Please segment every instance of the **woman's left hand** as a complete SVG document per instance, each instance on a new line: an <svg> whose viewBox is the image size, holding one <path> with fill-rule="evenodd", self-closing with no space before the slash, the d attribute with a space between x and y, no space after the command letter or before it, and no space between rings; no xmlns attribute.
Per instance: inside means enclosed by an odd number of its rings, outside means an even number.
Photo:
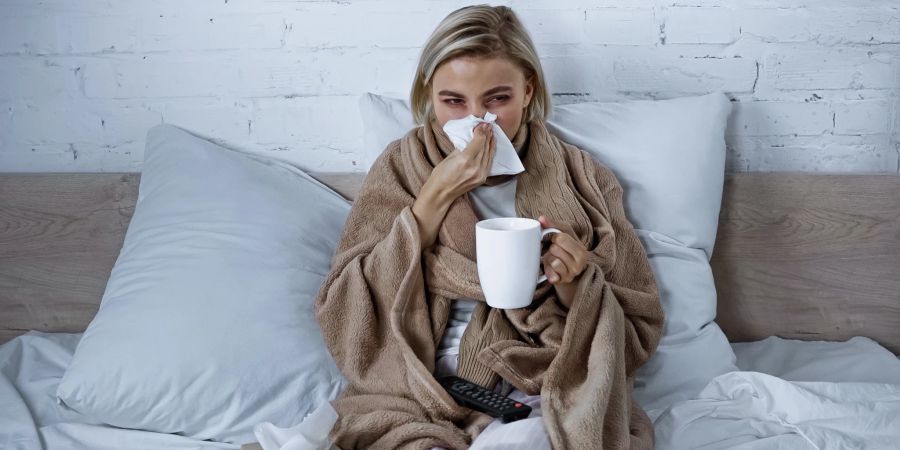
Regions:
<svg viewBox="0 0 900 450"><path fill-rule="evenodd" d="M558 297L563 306L569 308L574 298L577 283L587 264L589 254L582 243L574 237L563 232L550 234L550 240L552 244L548 250L541 258L544 265L544 271L550 283L554 285ZM538 220L543 228L560 228L544 216L540 216Z"/></svg>

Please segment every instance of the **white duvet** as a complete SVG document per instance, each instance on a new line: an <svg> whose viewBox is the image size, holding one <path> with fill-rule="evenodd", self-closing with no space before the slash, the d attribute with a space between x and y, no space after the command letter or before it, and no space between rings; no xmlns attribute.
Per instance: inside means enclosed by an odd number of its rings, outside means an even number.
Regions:
<svg viewBox="0 0 900 450"><path fill-rule="evenodd" d="M900 384L832 382L792 382L759 372L737 371L718 376L694 399L680 402L665 411L655 422L657 449L779 449L792 450L815 449L900 449Z"/></svg>
<svg viewBox="0 0 900 450"><path fill-rule="evenodd" d="M803 342L773 338L751 343L733 344L740 370L716 377L694 398L679 402L663 410L648 411L656 426L657 449L900 449L900 359L870 339L858 337L845 342ZM81 334L30 332L0 346L0 449L44 449L238 449L238 445L197 440L177 435L116 428L102 424L63 408L55 402L56 388L74 351ZM308 440L294 439L290 450L321 448L327 445L310 435ZM333 421L333 416L321 413L294 428L300 430L318 420L315 429L328 431L322 422ZM481 449L504 448L503 433L497 432L497 442L478 442ZM282 435L263 446L268 450L290 440L291 435ZM533 426L543 426L536 419Z"/></svg>

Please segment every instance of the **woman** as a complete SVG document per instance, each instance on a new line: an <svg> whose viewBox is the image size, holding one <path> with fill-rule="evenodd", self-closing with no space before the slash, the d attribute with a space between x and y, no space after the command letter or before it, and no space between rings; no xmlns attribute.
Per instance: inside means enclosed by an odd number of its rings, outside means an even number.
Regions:
<svg viewBox="0 0 900 450"><path fill-rule="evenodd" d="M611 171L580 150L549 134L544 124L551 103L538 57L526 30L508 7L479 5L457 9L441 22L423 49L411 95L411 103L418 126L389 146L373 165L348 218L329 273L316 299L316 314L328 347L349 384L333 405L339 416L329 435L340 448L466 448L483 444L482 432L524 423L502 424L487 415L459 406L439 385L434 377L452 373L501 393L515 387L511 396L533 404L536 430L552 448L653 448L653 430L648 418L631 397L634 371L652 355L661 336L664 318L657 289L646 255L624 213L621 187ZM499 216L538 217L543 227L561 228L542 258L548 282L537 286L532 304L525 308L502 310L486 306L475 266L474 225L480 219ZM446 121L491 112L519 155L526 171L511 176L488 177L498 138L485 125L479 126L464 151L456 150L443 129Z"/></svg>

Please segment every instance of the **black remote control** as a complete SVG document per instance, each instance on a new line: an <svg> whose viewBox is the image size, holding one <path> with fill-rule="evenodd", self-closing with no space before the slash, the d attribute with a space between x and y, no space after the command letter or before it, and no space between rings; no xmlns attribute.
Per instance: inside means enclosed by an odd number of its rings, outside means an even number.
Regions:
<svg viewBox="0 0 900 450"><path fill-rule="evenodd" d="M446 376L438 379L440 383L460 405L478 411L483 412L493 417L499 417L505 423L526 418L530 415L532 408L527 405L496 393L477 384L456 376Z"/></svg>

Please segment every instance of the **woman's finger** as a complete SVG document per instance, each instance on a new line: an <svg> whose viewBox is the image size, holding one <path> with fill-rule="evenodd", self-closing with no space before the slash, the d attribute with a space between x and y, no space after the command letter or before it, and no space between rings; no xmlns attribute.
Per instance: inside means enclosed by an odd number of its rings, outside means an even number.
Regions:
<svg viewBox="0 0 900 450"><path fill-rule="evenodd" d="M559 227L556 223L545 216L541 215L542 216L539 216L538 220L541 224L543 228L559 228Z"/></svg>
<svg viewBox="0 0 900 450"><path fill-rule="evenodd" d="M565 283L569 283L573 281L576 275L559 259L557 258L552 260L551 264L551 268L555 270L559 274L560 278L560 282Z"/></svg>
<svg viewBox="0 0 900 450"><path fill-rule="evenodd" d="M566 274L574 276L580 273L577 263L574 256L557 244L552 244L547 253L548 253L557 259L551 259L551 266L559 272L560 270L565 269ZM564 275L563 278L567 278Z"/></svg>
<svg viewBox="0 0 900 450"><path fill-rule="evenodd" d="M496 147L496 141L495 137L493 133L493 128L490 128L488 132L489 134L488 149L489 151L488 166L492 165L492 162L496 153L497 145Z"/></svg>
<svg viewBox="0 0 900 450"><path fill-rule="evenodd" d="M491 165L495 149L494 143L493 130L486 124L486 130L484 131L486 135L483 149L481 153L480 167L482 167L487 173Z"/></svg>
<svg viewBox="0 0 900 450"><path fill-rule="evenodd" d="M550 266L560 277L560 282L565 283L570 283L577 277L578 273L573 270L565 264L562 260L555 256L550 256L549 260L550 262Z"/></svg>
<svg viewBox="0 0 900 450"><path fill-rule="evenodd" d="M548 282L554 284L560 280L560 275L552 268L550 264L544 263L544 273L547 277Z"/></svg>
<svg viewBox="0 0 900 450"><path fill-rule="evenodd" d="M541 258L544 267L552 270L558 277L557 281L566 282L566 278L575 277L570 272L567 266L554 255L547 253Z"/></svg>
<svg viewBox="0 0 900 450"><path fill-rule="evenodd" d="M556 233L551 236L551 241L554 246L558 246L572 257L570 267L576 271L576 274L584 270L584 266L586 262L586 251L583 246L582 243L571 236L563 233Z"/></svg>
<svg viewBox="0 0 900 450"><path fill-rule="evenodd" d="M467 154L468 157L480 163L481 159L483 156L487 135L481 123L474 127L473 138L469 143L463 153Z"/></svg>

